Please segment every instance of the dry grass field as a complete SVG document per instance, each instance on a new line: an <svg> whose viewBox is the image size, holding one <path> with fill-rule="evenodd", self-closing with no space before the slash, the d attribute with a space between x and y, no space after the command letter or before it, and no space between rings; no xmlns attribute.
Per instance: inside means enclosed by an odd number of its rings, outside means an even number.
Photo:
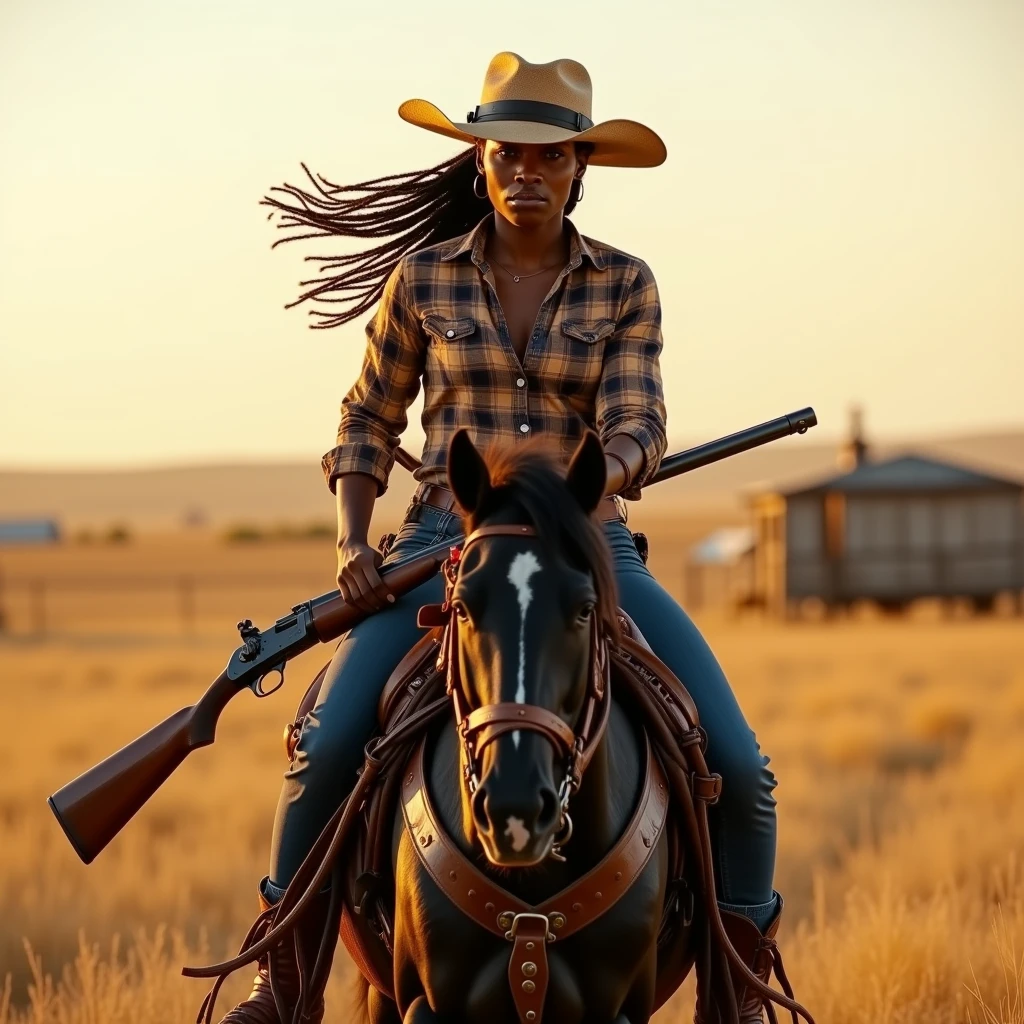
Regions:
<svg viewBox="0 0 1024 1024"><path fill-rule="evenodd" d="M255 884L266 868L272 816L284 761L280 730L327 651L311 651L291 665L285 690L262 702L242 694L224 714L216 745L194 754L92 866L81 865L45 805L47 794L163 717L194 701L234 648L233 622L247 615L263 625L297 600L331 587L331 545L320 542L228 547L211 538L1 553L9 631L0 644L0 1024L180 1024L193 1019L207 986L180 977L180 967L232 953L255 913ZM863 617L855 621L786 624L705 616L699 622L724 665L779 780L780 843L776 885L788 899L780 943L797 994L822 1024L1022 1024L1024 1011L1024 632L1019 619L942 620L924 613L904 621ZM678 593L683 545L707 527L706 522L670 530L651 523L652 569ZM348 967L339 953L329 996L328 1020L346 1021ZM44 592L46 636L34 637L31 579L63 580ZM689 1020L693 997L684 990L659 1017L661 1022ZM222 1013L248 982L241 972L220 997ZM194 579L191 591L169 582Z"/></svg>

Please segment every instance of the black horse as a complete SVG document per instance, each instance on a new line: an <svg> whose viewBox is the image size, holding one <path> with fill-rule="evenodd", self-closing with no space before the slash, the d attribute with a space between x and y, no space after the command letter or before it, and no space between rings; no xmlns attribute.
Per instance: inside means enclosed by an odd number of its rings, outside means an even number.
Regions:
<svg viewBox="0 0 1024 1024"><path fill-rule="evenodd" d="M578 736L592 695L594 647L601 636L618 637L617 602L611 560L600 525L590 515L602 497L606 477L602 448L595 434L587 433L563 478L538 448L526 445L482 458L464 431L455 435L449 455L449 482L465 513L465 534L468 539L480 528L529 524L535 535L485 534L464 547L449 599L458 626L451 652L456 705L467 715L475 708L524 706L548 710ZM634 814L644 780L646 740L618 703L611 699L605 729L588 752L586 772L573 780L572 754L543 728L493 727L486 743L465 744L455 721L448 719L426 746L424 774L438 821L464 857L525 904L538 907L594 869L616 844ZM510 947L505 938L483 930L435 881L401 812L394 823L396 895L394 946L396 1004L371 990L367 1003L372 1024L422 1024L453 1021L508 1024L521 1020L511 989L530 978L509 978ZM548 1021L645 1024L655 1008L659 930L669 877L668 834L663 829L646 863L628 890L589 926L566 939L557 938L547 951L549 982L542 1013ZM689 934L682 928L670 957L685 957Z"/></svg>

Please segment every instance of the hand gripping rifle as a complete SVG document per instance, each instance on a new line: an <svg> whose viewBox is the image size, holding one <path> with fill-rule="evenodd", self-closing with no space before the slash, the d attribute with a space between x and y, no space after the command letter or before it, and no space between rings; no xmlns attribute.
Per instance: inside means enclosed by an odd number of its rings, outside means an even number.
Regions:
<svg viewBox="0 0 1024 1024"><path fill-rule="evenodd" d="M214 743L218 717L231 699L246 688L263 698L282 686L286 662L319 643L329 643L367 617L367 613L346 602L337 590L298 604L263 632L246 619L237 625L244 643L230 656L227 666L196 704L182 709L51 795L47 801L75 851L87 865L96 857L193 750ZM648 486L791 434L802 434L817 423L813 410L808 408L664 458ZM414 557L379 572L390 591L399 596L421 584L437 572L450 552L449 540L423 550ZM417 461L402 451L401 465L413 469ZM276 679L269 690L264 682Z"/></svg>

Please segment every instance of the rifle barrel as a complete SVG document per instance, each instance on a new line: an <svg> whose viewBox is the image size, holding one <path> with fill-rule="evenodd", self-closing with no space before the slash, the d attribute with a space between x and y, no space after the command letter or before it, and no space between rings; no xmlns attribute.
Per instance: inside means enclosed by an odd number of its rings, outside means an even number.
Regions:
<svg viewBox="0 0 1024 1024"><path fill-rule="evenodd" d="M645 487L702 467L792 434L802 434L818 423L813 409L808 407L690 449L665 457L662 461L657 471Z"/></svg>
<svg viewBox="0 0 1024 1024"><path fill-rule="evenodd" d="M645 486L649 486L662 481L702 467L792 434L802 434L818 423L813 408L808 407L701 445L663 458L658 470ZM396 461L411 472L420 467L421 461L400 446L396 450Z"/></svg>

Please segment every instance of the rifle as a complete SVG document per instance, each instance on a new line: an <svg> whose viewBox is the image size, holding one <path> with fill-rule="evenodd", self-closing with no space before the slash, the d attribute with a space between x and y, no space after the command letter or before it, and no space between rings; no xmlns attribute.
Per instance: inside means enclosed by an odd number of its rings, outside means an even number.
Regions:
<svg viewBox="0 0 1024 1024"><path fill-rule="evenodd" d="M346 602L339 592L333 591L301 603L263 632L246 619L237 624L243 643L232 655L221 673L196 704L184 708L52 794L47 802L76 852L87 865L101 852L193 750L214 743L218 719L229 701L246 688L262 699L283 686L286 662L319 643L329 643L367 617L367 613ZM791 434L803 434L817 422L813 410L808 408L665 458L645 487ZM452 547L447 539L424 550L408 560L380 570L380 577L397 597L408 592L438 572ZM403 450L401 463L408 468L419 462ZM269 690L263 683L277 676Z"/></svg>

